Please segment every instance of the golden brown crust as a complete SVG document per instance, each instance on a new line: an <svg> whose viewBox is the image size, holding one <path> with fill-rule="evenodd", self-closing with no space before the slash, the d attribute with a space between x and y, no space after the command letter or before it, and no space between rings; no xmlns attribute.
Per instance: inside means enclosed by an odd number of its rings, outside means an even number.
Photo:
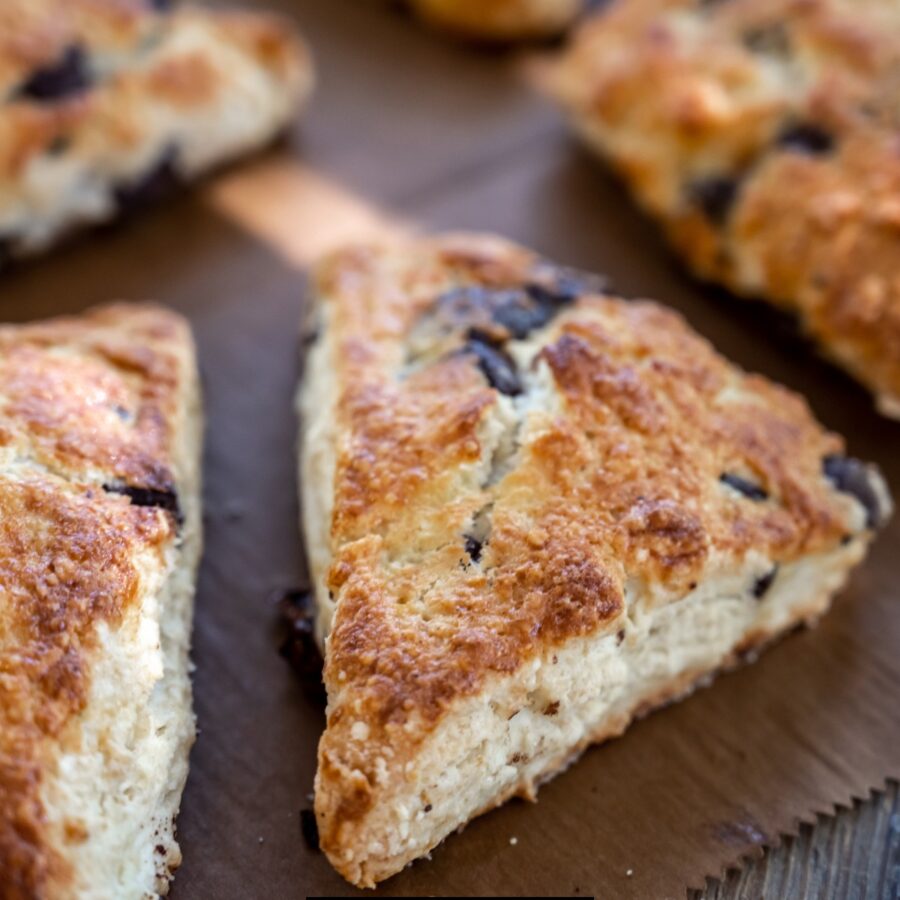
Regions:
<svg viewBox="0 0 900 900"><path fill-rule="evenodd" d="M260 12L213 11L187 5L160 13L149 0L79 0L61 5L47 0L15 0L0 12L0 95L0 171L0 266L7 257L37 252L75 228L108 220L120 212L128 212L178 182L192 180L218 164L260 148L289 123L312 87L312 63L306 48L287 20Z"/></svg>
<svg viewBox="0 0 900 900"><path fill-rule="evenodd" d="M587 138L623 175L644 205L664 222L673 241L696 271L746 295L767 297L795 311L823 348L873 390L888 408L900 397L900 162L895 139L900 112L900 16L895 6L872 0L735 0L703 4L690 0L631 0L615 3L581 29L557 72L558 92Z"/></svg>
<svg viewBox="0 0 900 900"><path fill-rule="evenodd" d="M148 0L67 0L63 3L53 0L4 0L0 10L0 97L13 93L38 69L53 65L70 46L77 45L93 56L111 64L121 57L130 57L140 50L142 44L157 37L165 21L165 15Z"/></svg>
<svg viewBox="0 0 900 900"><path fill-rule="evenodd" d="M88 156L99 148L106 154L131 151L140 143L148 125L141 120L157 104L180 111L202 110L235 88L220 60L195 48L181 52L159 52L178 39L179 33L198 28L205 30L211 43L218 41L255 60L266 74L292 92L291 85L309 79L307 53L287 24L276 17L255 13L233 12L210 14L187 8L158 22L160 17L141 4L143 19L157 22L158 39L145 58L131 59L109 72L92 78L89 89L61 96L58 100L38 102L15 94L4 109L0 131L0 180L17 177L32 160L46 153L62 140L66 141L65 153L71 157ZM47 9L32 25L35 44L53 9ZM0 63L5 59L0 45Z"/></svg>
<svg viewBox="0 0 900 900"><path fill-rule="evenodd" d="M46 825L39 795L40 783L58 742L73 732L65 730L85 703L100 623L115 628L140 592L144 567L164 564L163 555L177 538L177 512L120 492L124 488L159 491L163 507L176 490L178 474L173 468L175 403L193 372L192 343L185 323L177 316L161 309L123 306L99 309L82 317L0 329L0 579L5 600L0 621L0 862L3 900L43 897L45 885L65 883L64 863L45 843Z"/></svg>
<svg viewBox="0 0 900 900"><path fill-rule="evenodd" d="M488 41L511 41L544 37L559 33L571 23L583 5L583 0L409 0L411 6L425 21L466 39Z"/></svg>
<svg viewBox="0 0 900 900"><path fill-rule="evenodd" d="M618 629L628 582L653 584L658 602L674 602L711 574L737 565L751 553L779 563L837 547L844 536L862 528L858 509L825 478L822 459L842 453L842 440L817 426L802 399L758 376L744 374L721 358L676 315L651 303L604 296L579 277L555 268L522 248L488 237L458 236L408 243L397 249L353 248L326 261L318 272L320 309L336 391L336 459L327 586L337 605L327 649L328 726L320 746L317 798L322 843L333 859L341 859L343 827L365 815L375 799L384 760L397 772L455 702L477 692L493 673L511 674L544 651L576 637ZM492 387L479 356L485 341L508 360L521 382L518 395ZM527 329L508 305L537 298ZM722 480L738 477L749 497ZM353 739L361 721L366 738Z"/></svg>

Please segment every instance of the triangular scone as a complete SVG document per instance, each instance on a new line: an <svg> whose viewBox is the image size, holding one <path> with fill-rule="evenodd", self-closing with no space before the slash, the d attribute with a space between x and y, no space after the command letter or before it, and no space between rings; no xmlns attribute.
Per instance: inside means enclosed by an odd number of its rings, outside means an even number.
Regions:
<svg viewBox="0 0 900 900"><path fill-rule="evenodd" d="M305 424L301 473L305 529L326 650L327 728L320 742L315 801L321 846L343 876L368 887L425 853L469 819L515 795L533 796L538 784L571 762L589 743L620 734L634 716L688 692L700 681L794 625L820 616L888 513L891 501L877 471L843 455L842 439L820 429L800 397L729 364L675 314L649 302L606 297L593 280L553 266L525 249L490 236L449 236L389 248L353 247L325 261L317 271L318 323L300 401Z"/></svg>
<svg viewBox="0 0 900 900"><path fill-rule="evenodd" d="M218 164L264 145L289 123L312 86L312 67L307 51L285 21L257 12L223 12L148 0L4 0L0 7L0 259L37 252L74 228L108 220L162 194L177 182L192 179Z"/></svg>
<svg viewBox="0 0 900 900"><path fill-rule="evenodd" d="M0 328L0 899L5 900L60 900L86 896L100 900L137 900L166 893L173 868L181 861L173 830L194 736L188 656L195 571L200 547L200 484L201 410L193 344L187 324L176 314L154 307L112 306L74 318Z"/></svg>
<svg viewBox="0 0 900 900"><path fill-rule="evenodd" d="M584 4L584 0L409 0L410 5L422 19L436 26L470 39L493 41L511 41L543 37L560 33L573 21Z"/></svg>
<svg viewBox="0 0 900 900"><path fill-rule="evenodd" d="M583 137L623 175L640 203L663 223L673 243L695 271L749 297L764 297L794 313L823 350L875 393L881 412L900 419L900 155L897 151L900 99L900 4L878 0L796 2L792 0L614 0L577 31L554 79L556 91Z"/></svg>

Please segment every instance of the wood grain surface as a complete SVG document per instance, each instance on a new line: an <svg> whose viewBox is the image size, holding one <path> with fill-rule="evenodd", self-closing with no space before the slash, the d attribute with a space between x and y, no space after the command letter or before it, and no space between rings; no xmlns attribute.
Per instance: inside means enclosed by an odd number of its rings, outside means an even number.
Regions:
<svg viewBox="0 0 900 900"><path fill-rule="evenodd" d="M690 900L775 900L780 897L795 900L897 900L900 896L900 784L889 781L886 790L828 817L820 817L815 825L803 825L798 834L742 869L734 870L721 880L711 880L704 891L690 891Z"/></svg>

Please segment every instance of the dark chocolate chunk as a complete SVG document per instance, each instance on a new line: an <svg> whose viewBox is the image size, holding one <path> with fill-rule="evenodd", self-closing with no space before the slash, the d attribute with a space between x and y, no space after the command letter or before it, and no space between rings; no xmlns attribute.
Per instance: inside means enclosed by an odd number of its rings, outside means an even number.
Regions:
<svg viewBox="0 0 900 900"><path fill-rule="evenodd" d="M464 542L465 550L473 562L479 562L481 557L483 546L483 542L470 535L464 535Z"/></svg>
<svg viewBox="0 0 900 900"><path fill-rule="evenodd" d="M829 154L833 149L835 141L833 135L820 126L805 122L797 122L788 125L780 131L776 139L777 145L789 151L813 156Z"/></svg>
<svg viewBox="0 0 900 900"><path fill-rule="evenodd" d="M279 610L285 633L279 648L280 655L288 661L299 678L305 694L318 705L324 706L326 699L324 685L322 679L323 659L318 644L315 639L314 618L315 612L313 596L310 591L297 589L281 593L278 598Z"/></svg>
<svg viewBox="0 0 900 900"><path fill-rule="evenodd" d="M159 508L173 515L179 525L183 523L183 516L179 503L177 493L174 488L158 489L127 485L104 484L103 489L107 492L127 496L133 506Z"/></svg>
<svg viewBox="0 0 900 900"><path fill-rule="evenodd" d="M313 810L309 809L304 809L300 811L300 823L302 836L308 848L315 852L320 851L319 834L316 816Z"/></svg>
<svg viewBox="0 0 900 900"><path fill-rule="evenodd" d="M541 264L534 272L534 279L521 287L490 287L474 285L455 288L442 294L437 300L435 306L444 322L451 327L459 328L488 318L505 329L513 338L525 339L531 332L548 324L563 307L573 302L582 294L589 290L598 291L600 280L589 276L579 276L571 270Z"/></svg>
<svg viewBox="0 0 900 900"><path fill-rule="evenodd" d="M423 811L425 813L431 812L433 808L432 804L429 803L424 806Z"/></svg>
<svg viewBox="0 0 900 900"><path fill-rule="evenodd" d="M753 501L760 502L765 501L769 496L766 490L760 486L736 474L727 472L720 475L719 480Z"/></svg>
<svg viewBox="0 0 900 900"><path fill-rule="evenodd" d="M518 292L515 297L498 306L493 312L493 320L503 326L515 339L525 339L530 332L546 325L554 316L555 310L551 305L538 302L531 297L529 292Z"/></svg>
<svg viewBox="0 0 900 900"><path fill-rule="evenodd" d="M789 31L783 22L775 22L747 30L743 35L743 43L750 50L756 53L778 56L788 56L791 51L791 43Z"/></svg>
<svg viewBox="0 0 900 900"><path fill-rule="evenodd" d="M691 203L698 207L713 224L723 225L727 220L738 194L739 188L739 183L737 179L731 176L723 175L715 175L698 179L690 183L687 189L688 198Z"/></svg>
<svg viewBox="0 0 900 900"><path fill-rule="evenodd" d="M776 563L771 570L764 575L756 579L753 585L752 590L753 596L757 599L762 599L770 589L778 573L779 567Z"/></svg>
<svg viewBox="0 0 900 900"><path fill-rule="evenodd" d="M886 520L888 511L875 486L873 470L866 464L858 459L837 455L828 455L823 460L823 472L839 491L852 495L862 504L866 511L866 527L871 528L880 527Z"/></svg>
<svg viewBox="0 0 900 900"><path fill-rule="evenodd" d="M524 339L531 331L544 326L554 317L561 302L558 298L536 284L521 288L492 288L481 286L470 286L453 289L438 298L437 305L442 315L451 327L458 327L472 324L485 316L504 328L516 339Z"/></svg>
<svg viewBox="0 0 900 900"><path fill-rule="evenodd" d="M516 370L515 363L510 356L494 344L490 337L475 329L469 331L464 349L476 357L479 367L490 385L501 393L510 396L514 396L522 393L522 386Z"/></svg>
<svg viewBox="0 0 900 900"><path fill-rule="evenodd" d="M69 136L65 135L57 135L46 148L45 153L49 156L60 156L66 153L71 145L71 140Z"/></svg>
<svg viewBox="0 0 900 900"><path fill-rule="evenodd" d="M83 92L90 87L90 76L85 52L79 44L72 44L66 48L59 60L33 72L17 91L19 97L39 102L59 101Z"/></svg>
<svg viewBox="0 0 900 900"><path fill-rule="evenodd" d="M177 151L173 148L168 148L153 166L139 178L132 182L118 185L115 189L115 197L118 210L123 215L138 211L152 205L170 195L181 184L177 169Z"/></svg>

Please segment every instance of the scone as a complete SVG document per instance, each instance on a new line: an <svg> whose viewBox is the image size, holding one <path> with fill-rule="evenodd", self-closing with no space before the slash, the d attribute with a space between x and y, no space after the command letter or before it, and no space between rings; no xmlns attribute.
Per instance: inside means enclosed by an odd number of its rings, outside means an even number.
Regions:
<svg viewBox="0 0 900 900"><path fill-rule="evenodd" d="M0 795L0 899L5 900L142 900L167 893L171 873L181 860L174 829L194 734L188 657L195 572L201 543L200 490L201 409L193 343L187 324L176 314L155 307L111 306L81 316L0 329Z"/></svg>
<svg viewBox="0 0 900 900"><path fill-rule="evenodd" d="M551 36L562 32L575 18L583 5L583 0L409 0L410 5L422 19L436 26L469 38L493 41L511 41Z"/></svg>
<svg viewBox="0 0 900 900"><path fill-rule="evenodd" d="M823 350L874 392L883 413L900 417L900 154L896 151L900 117L900 5L873 0L615 0L577 33L557 72L554 85L579 131L624 177L643 206L663 222L674 245L697 273L750 297L762 296L794 313Z"/></svg>
<svg viewBox="0 0 900 900"><path fill-rule="evenodd" d="M42 250L72 229L103 222L141 205L176 184L196 177L218 164L264 145L284 128L311 87L312 72L308 53L283 21L261 13L215 12L189 6L176 9L155 0L4 0L0 5L0 260Z"/></svg>
<svg viewBox="0 0 900 900"><path fill-rule="evenodd" d="M634 717L677 697L781 633L824 612L891 509L885 485L875 469L845 455L842 439L818 427L802 398L728 363L675 314L652 303L608 296L599 281L552 265L523 248L486 235L424 239L391 249L356 246L327 259L317 270L317 329L299 402L304 422L301 473L304 526L326 656L327 727L320 744L314 801L322 847L338 871L356 885L371 886L427 852L466 821L516 795L532 798L539 784L568 765L588 744L620 734Z"/></svg>

